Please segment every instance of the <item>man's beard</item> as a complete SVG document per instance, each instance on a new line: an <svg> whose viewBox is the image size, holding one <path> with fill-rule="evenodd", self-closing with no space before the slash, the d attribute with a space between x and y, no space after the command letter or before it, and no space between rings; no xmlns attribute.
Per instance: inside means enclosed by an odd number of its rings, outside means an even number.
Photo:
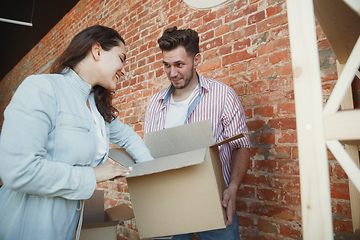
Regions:
<svg viewBox="0 0 360 240"><path fill-rule="evenodd" d="M183 89L187 87L190 83L190 82L193 77L194 73L192 70L191 73L190 77L186 79L184 77L185 82L183 86L177 86L179 87L175 86L174 87L174 88L179 89ZM192 68L193 70L193 65Z"/></svg>

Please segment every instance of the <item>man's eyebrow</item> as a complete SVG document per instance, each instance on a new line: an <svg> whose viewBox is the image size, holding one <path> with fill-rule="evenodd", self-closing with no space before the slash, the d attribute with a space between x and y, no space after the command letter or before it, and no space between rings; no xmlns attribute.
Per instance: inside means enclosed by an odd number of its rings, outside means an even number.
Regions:
<svg viewBox="0 0 360 240"><path fill-rule="evenodd" d="M185 62L181 60L177 60L179 61L174 62L174 64L183 63ZM168 62L164 61L162 62L168 64L170 64Z"/></svg>

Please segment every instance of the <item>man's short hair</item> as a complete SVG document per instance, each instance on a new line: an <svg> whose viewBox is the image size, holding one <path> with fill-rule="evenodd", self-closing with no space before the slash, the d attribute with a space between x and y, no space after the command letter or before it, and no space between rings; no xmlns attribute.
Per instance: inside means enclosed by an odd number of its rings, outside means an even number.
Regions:
<svg viewBox="0 0 360 240"><path fill-rule="evenodd" d="M163 34L158 40L159 46L162 51L170 51L178 47L179 46L183 46L185 49L188 55L194 57L198 52L199 54L199 39L198 34L195 30L189 29L180 29L178 30L176 26L175 26L165 30Z"/></svg>

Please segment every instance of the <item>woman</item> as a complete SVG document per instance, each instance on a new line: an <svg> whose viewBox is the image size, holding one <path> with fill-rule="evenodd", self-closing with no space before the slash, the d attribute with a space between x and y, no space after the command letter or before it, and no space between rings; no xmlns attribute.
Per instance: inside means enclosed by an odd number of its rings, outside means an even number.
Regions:
<svg viewBox="0 0 360 240"><path fill-rule="evenodd" d="M102 26L92 26L77 34L52 68L52 74L34 75L25 79L14 95L4 114L5 118L0 139L0 175L4 184L0 191L0 239L72 239L81 213L83 200L90 198L98 182L108 180L118 176L125 176L132 170L106 161L110 141L126 149L136 162L147 161L153 159L141 138L129 127L121 123L116 117L117 111L111 104L112 92L121 78L126 57L125 43L122 37L113 29Z"/></svg>

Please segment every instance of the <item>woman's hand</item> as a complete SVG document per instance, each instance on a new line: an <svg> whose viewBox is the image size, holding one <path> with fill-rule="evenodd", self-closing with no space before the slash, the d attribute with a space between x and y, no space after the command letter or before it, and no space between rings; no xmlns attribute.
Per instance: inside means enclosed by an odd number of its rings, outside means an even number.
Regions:
<svg viewBox="0 0 360 240"><path fill-rule="evenodd" d="M107 162L98 166L94 167L95 174L96 180L98 183L104 181L115 178L116 177L122 176L124 177L128 175L132 170L132 167L128 168L116 163L112 163L111 161L107 160Z"/></svg>

